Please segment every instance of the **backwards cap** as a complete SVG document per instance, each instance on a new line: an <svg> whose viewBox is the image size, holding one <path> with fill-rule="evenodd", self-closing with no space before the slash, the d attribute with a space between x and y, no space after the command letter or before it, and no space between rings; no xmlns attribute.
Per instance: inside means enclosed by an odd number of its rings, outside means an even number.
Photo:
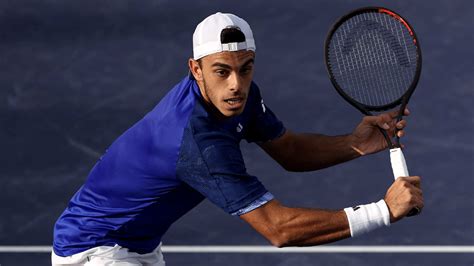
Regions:
<svg viewBox="0 0 474 266"><path fill-rule="evenodd" d="M193 35L193 56L195 60L211 54L226 51L231 51L248 50L255 51L256 49L255 42L252 31L249 25L246 21L239 17L229 13L222 13L218 12L205 18L202 22L198 24ZM236 38L227 38L222 34L224 29L235 29L238 33Z"/></svg>

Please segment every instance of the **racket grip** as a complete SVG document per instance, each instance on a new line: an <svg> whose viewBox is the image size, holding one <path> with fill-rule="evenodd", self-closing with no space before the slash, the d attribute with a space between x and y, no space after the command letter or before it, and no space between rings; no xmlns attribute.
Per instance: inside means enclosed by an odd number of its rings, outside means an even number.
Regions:
<svg viewBox="0 0 474 266"><path fill-rule="evenodd" d="M402 176L409 176L409 175L404 155L401 149L402 148L392 148L394 149L390 149L390 157L393 174L395 179Z"/></svg>
<svg viewBox="0 0 474 266"><path fill-rule="evenodd" d="M402 177L409 176L408 168L407 167L405 158L401 148L392 148L394 149L390 149L390 156L392 169L395 181L398 177ZM421 211L420 209L415 207L407 214L408 217L418 215Z"/></svg>

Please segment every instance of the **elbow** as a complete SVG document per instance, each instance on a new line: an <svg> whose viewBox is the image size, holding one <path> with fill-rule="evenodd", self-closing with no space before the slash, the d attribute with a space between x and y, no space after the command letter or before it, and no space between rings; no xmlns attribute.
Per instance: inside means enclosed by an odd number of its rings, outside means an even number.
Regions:
<svg viewBox="0 0 474 266"><path fill-rule="evenodd" d="M279 248L288 247L289 245L288 241L284 240L285 239L280 239L274 238L269 240L272 246Z"/></svg>
<svg viewBox="0 0 474 266"><path fill-rule="evenodd" d="M279 248L287 247L292 246L289 234L285 232L281 231L276 231L278 232L271 235L272 236L267 237L268 241L270 242L272 246Z"/></svg>

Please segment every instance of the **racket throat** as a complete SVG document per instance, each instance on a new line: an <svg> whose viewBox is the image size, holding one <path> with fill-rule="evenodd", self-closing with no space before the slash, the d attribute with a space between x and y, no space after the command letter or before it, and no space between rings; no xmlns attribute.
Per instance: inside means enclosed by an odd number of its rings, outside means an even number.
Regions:
<svg viewBox="0 0 474 266"><path fill-rule="evenodd" d="M385 139L387 143L389 148L392 149L400 148L401 147L399 138L397 136L394 144L393 139L389 137L388 133L384 129L380 128L379 129L381 133Z"/></svg>

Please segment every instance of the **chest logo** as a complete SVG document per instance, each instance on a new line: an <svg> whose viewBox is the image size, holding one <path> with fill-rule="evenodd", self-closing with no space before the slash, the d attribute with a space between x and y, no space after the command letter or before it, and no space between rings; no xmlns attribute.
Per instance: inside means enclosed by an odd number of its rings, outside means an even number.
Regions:
<svg viewBox="0 0 474 266"><path fill-rule="evenodd" d="M243 129L243 127L241 123L239 123L236 128L236 130L239 134Z"/></svg>
<svg viewBox="0 0 474 266"><path fill-rule="evenodd" d="M266 107L265 107L263 99L261 100L261 104L263 112L264 114L266 111Z"/></svg>

